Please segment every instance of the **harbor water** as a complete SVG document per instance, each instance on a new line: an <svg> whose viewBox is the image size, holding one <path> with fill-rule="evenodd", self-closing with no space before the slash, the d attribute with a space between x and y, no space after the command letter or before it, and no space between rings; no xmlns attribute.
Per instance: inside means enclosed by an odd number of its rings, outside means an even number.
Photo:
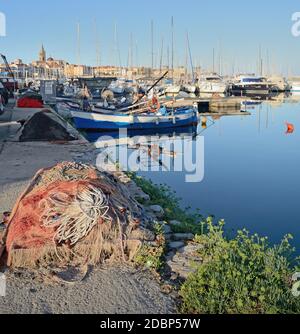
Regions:
<svg viewBox="0 0 300 334"><path fill-rule="evenodd" d="M252 233L258 233L263 236L268 236L271 242L278 243L285 234L293 234L298 253L300 249L300 220L299 216L300 180L299 176L300 164L300 96L295 95L286 97L280 95L261 102L250 100L246 108L248 113L244 115L216 117L208 117L206 127L200 122L196 134L192 136L194 140L200 136L204 138L204 176L202 182L186 183L186 172L167 172L162 170L154 172L145 171L138 173L158 184L166 184L176 191L178 197L182 198L182 206L189 206L193 209L200 209L204 216L213 215L216 219L225 219L228 232L244 228L248 229ZM101 135L94 134L89 136L92 141L101 140ZM295 128L287 133L287 123L292 124ZM200 149L194 144L193 150ZM190 136L185 140L191 140Z"/></svg>

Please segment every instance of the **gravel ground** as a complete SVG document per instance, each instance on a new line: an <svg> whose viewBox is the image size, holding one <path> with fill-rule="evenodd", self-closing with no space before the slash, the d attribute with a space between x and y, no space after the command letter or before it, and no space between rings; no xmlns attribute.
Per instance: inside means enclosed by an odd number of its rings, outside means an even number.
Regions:
<svg viewBox="0 0 300 334"><path fill-rule="evenodd" d="M10 212L19 196L25 189L28 184L27 180L22 182L19 182L11 184L3 185L0 184L0 215L4 212Z"/></svg>
<svg viewBox="0 0 300 334"><path fill-rule="evenodd" d="M174 299L162 293L159 285L150 273L144 271L139 272L129 267L123 266L103 269L97 268L92 270L90 274L81 282L73 285L52 285L36 282L27 277L7 274L7 293L6 297L0 297L0 314L170 314L176 311Z"/></svg>

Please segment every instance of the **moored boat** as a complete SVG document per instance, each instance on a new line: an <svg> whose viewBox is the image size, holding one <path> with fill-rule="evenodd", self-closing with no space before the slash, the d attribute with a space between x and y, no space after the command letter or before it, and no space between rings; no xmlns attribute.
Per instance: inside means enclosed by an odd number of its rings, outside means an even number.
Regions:
<svg viewBox="0 0 300 334"><path fill-rule="evenodd" d="M202 76L199 82L199 87L200 93L205 93L214 94L216 93L221 94L225 94L229 90L229 86L219 75L215 74L212 74L208 75Z"/></svg>
<svg viewBox="0 0 300 334"><path fill-rule="evenodd" d="M264 94L268 94L272 91L273 85L273 84L269 82L263 77L257 77L253 75L246 76L242 75L243 76L239 76L232 86L232 92L234 95L255 94L263 95Z"/></svg>
<svg viewBox="0 0 300 334"><path fill-rule="evenodd" d="M84 112L76 110L72 110L71 112L75 125L77 129L94 130L104 130L109 131L124 128L131 130L154 129L172 128L186 126L196 124L198 120L197 113L194 108L179 108L177 109L164 109L165 113L160 112L154 113L145 113L141 114L137 112L128 114L124 113L118 113L104 114L92 112Z"/></svg>
<svg viewBox="0 0 300 334"><path fill-rule="evenodd" d="M165 88L165 94L168 95L178 95L181 90L182 90L182 86L180 85L167 85Z"/></svg>

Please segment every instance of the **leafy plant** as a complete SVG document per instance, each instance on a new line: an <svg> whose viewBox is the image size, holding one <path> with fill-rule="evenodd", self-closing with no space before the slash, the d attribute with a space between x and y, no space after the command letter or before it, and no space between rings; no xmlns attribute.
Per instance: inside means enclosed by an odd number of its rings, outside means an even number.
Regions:
<svg viewBox="0 0 300 334"><path fill-rule="evenodd" d="M163 225L156 223L154 225L154 231L156 235L156 245L148 244L143 245L143 246L137 254L134 260L136 264L158 271L163 267L164 263L164 257L166 246L166 241L163 232Z"/></svg>
<svg viewBox="0 0 300 334"><path fill-rule="evenodd" d="M291 278L296 269L291 259L294 250L290 245L291 235L286 236L279 245L270 247L267 238L262 238L257 235L250 235L248 231L244 230L238 232L235 238L228 240L224 234L224 220L215 226L210 217L206 222L208 232L197 236L195 240L199 245L199 255L203 260L203 264L197 268L196 272L190 276L181 289L181 295L183 300L182 311L191 313L226 314L275 314L300 313L300 299L293 296L291 290L292 285Z"/></svg>
<svg viewBox="0 0 300 334"><path fill-rule="evenodd" d="M187 232L193 232L190 228L198 230L195 222L203 220L203 217L198 213L192 213L189 208L182 209L180 205L180 199L177 197L176 192L172 191L171 188L165 185L157 185L150 181L138 176L134 173L128 173L129 177L147 194L150 196L150 200L149 205L155 204L161 206L164 210L165 214L163 219L167 221L176 220L182 222L182 228L186 227L189 231Z"/></svg>

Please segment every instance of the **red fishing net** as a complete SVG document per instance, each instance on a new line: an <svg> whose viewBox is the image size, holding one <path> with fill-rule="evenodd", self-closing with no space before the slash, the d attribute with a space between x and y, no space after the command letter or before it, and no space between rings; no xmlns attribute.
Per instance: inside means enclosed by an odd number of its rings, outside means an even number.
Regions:
<svg viewBox="0 0 300 334"><path fill-rule="evenodd" d="M20 202L16 213L11 222L6 244L7 246L7 250L14 248L15 249L26 249L43 247L47 245L53 244L56 228L56 227L51 228L43 226L43 220L44 216L49 209L48 201L59 193L64 195L66 199L71 204L78 192L79 186L88 186L90 181L75 181L69 182L57 181L45 188L41 188L34 190L26 196ZM53 219L57 219L59 223L60 212L57 212L57 217L53 216Z"/></svg>
<svg viewBox="0 0 300 334"><path fill-rule="evenodd" d="M132 231L138 228L136 217L141 214L139 205L129 196L126 187L109 175L104 174L100 175L93 167L72 163L62 163L48 170L43 170L38 173L18 200L10 217L6 246L8 257L8 265L18 267L36 266L42 264L47 265L53 262L61 262L65 264L73 258L77 260L94 264L106 256L116 255L124 260L126 259L125 250Z"/></svg>

